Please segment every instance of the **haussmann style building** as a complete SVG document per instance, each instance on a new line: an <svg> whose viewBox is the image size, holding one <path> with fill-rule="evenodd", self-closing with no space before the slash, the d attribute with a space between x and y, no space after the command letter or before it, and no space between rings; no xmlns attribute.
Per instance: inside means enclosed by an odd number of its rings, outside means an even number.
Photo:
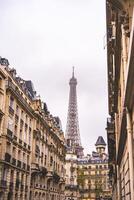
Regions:
<svg viewBox="0 0 134 200"><path fill-rule="evenodd" d="M109 161L109 165L110 173L109 171L110 180L112 188L112 200L134 200L134 0L106 0L106 11L107 33L107 55L108 87L108 91L109 117L107 121L107 133L108 141Z"/></svg>
<svg viewBox="0 0 134 200"><path fill-rule="evenodd" d="M0 57L0 200L64 200L64 195L65 181L64 177L65 169L64 170L65 162L65 151L64 136L61 127L61 123L59 117L53 117L49 112L46 104L42 102L40 98L37 97L33 85L31 81L26 81L16 75L16 70L9 67L8 60Z"/></svg>
<svg viewBox="0 0 134 200"><path fill-rule="evenodd" d="M105 151L106 144L102 136L99 136L97 140L95 145L96 147L96 151L94 151L93 150L92 155L88 155L84 158L78 159L78 177L77 181L79 186L80 198L82 200L99 200L101 199L106 200L111 199L111 189L110 187L108 173L109 175L108 162L108 156Z"/></svg>

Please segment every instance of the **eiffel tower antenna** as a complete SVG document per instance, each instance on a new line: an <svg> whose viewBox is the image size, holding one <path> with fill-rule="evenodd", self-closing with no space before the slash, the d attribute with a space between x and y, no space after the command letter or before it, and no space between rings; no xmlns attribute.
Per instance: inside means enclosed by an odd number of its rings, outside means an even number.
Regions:
<svg viewBox="0 0 134 200"><path fill-rule="evenodd" d="M74 77L74 66L71 68L73 68L72 77Z"/></svg>
<svg viewBox="0 0 134 200"><path fill-rule="evenodd" d="M70 151L70 150L77 154L77 158L78 156L79 158L83 156L83 149L81 143L79 128L78 114L77 105L77 94L76 90L77 80L74 76L74 66L72 72L72 77L69 82L70 87L69 98L68 116L67 117L66 135L65 138L66 138L66 142L68 150Z"/></svg>

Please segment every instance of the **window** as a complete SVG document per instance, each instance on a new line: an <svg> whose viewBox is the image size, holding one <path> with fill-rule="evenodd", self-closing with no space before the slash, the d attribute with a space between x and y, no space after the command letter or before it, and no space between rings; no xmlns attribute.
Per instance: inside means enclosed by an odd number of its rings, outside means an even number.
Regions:
<svg viewBox="0 0 134 200"><path fill-rule="evenodd" d="M28 143L30 146L31 140L31 131L29 129L29 131Z"/></svg>
<svg viewBox="0 0 134 200"><path fill-rule="evenodd" d="M20 139L22 139L22 129L20 129Z"/></svg>
<svg viewBox="0 0 134 200"><path fill-rule="evenodd" d="M20 116L19 115L19 108L17 104L16 109L16 115Z"/></svg>
<svg viewBox="0 0 134 200"><path fill-rule="evenodd" d="M14 172L15 171L11 170L10 178L10 182L13 182L14 178Z"/></svg>
<svg viewBox="0 0 134 200"><path fill-rule="evenodd" d="M8 119L8 129L12 131L13 131L13 120L10 116Z"/></svg>
<svg viewBox="0 0 134 200"><path fill-rule="evenodd" d="M23 185L24 183L24 174L21 174L21 181Z"/></svg>
<svg viewBox="0 0 134 200"><path fill-rule="evenodd" d="M7 148L6 146L7 152L7 153L11 153L11 144L7 142Z"/></svg>
<svg viewBox="0 0 134 200"><path fill-rule="evenodd" d="M22 109L21 113L21 117L23 120L24 117L24 113Z"/></svg>
<svg viewBox="0 0 134 200"><path fill-rule="evenodd" d="M45 155L45 163L44 163L46 166L47 159L47 155Z"/></svg>
<svg viewBox="0 0 134 200"><path fill-rule="evenodd" d="M29 164L29 155L27 155L27 164Z"/></svg>
<svg viewBox="0 0 134 200"><path fill-rule="evenodd" d="M41 163L43 163L43 151L41 154Z"/></svg>
<svg viewBox="0 0 134 200"><path fill-rule="evenodd" d="M16 156L16 149L17 148L13 147L13 153L12 154L14 159Z"/></svg>
<svg viewBox="0 0 134 200"><path fill-rule="evenodd" d="M15 125L14 130L15 135L17 135L17 125Z"/></svg>
<svg viewBox="0 0 134 200"><path fill-rule="evenodd" d="M26 115L25 123L28 123L28 116Z"/></svg>
<svg viewBox="0 0 134 200"><path fill-rule="evenodd" d="M30 128L31 126L31 124L32 120L30 118L29 123Z"/></svg>
<svg viewBox="0 0 134 200"><path fill-rule="evenodd" d="M11 95L10 100L9 106L12 108L14 107L14 99Z"/></svg>
<svg viewBox="0 0 134 200"><path fill-rule="evenodd" d="M23 153L23 161L25 164L25 153Z"/></svg>
<svg viewBox="0 0 134 200"><path fill-rule="evenodd" d="M50 166L54 165L53 164L53 157L51 155L50 160Z"/></svg>
<svg viewBox="0 0 134 200"><path fill-rule="evenodd" d="M21 159L21 151L19 149L18 153L18 157L20 161Z"/></svg>
<svg viewBox="0 0 134 200"><path fill-rule="evenodd" d="M8 170L9 169L5 168L3 169L2 178L3 180L7 180Z"/></svg>
<svg viewBox="0 0 134 200"><path fill-rule="evenodd" d="M26 143L27 139L27 132L25 128L24 135L24 140Z"/></svg>

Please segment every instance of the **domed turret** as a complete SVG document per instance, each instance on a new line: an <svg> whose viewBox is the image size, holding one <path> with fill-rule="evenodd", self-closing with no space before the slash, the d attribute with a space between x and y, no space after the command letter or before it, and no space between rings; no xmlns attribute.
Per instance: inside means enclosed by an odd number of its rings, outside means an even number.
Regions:
<svg viewBox="0 0 134 200"><path fill-rule="evenodd" d="M96 147L97 153L101 154L104 153L105 153L105 148L106 144L102 136L99 136L97 140L95 145Z"/></svg>

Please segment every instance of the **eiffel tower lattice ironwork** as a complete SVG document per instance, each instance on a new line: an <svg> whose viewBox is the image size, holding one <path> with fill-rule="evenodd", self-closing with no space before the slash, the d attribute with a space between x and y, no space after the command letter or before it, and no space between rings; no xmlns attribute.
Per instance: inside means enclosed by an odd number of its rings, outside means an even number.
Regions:
<svg viewBox="0 0 134 200"><path fill-rule="evenodd" d="M71 78L69 83L70 87L69 100L68 114L67 119L66 136L65 135L67 147L67 151L71 151L75 153L76 153L77 157L80 158L83 156L83 149L81 143L79 128L78 114L77 105L77 94L76 90L77 80L74 76L74 66L73 69L72 78Z"/></svg>

